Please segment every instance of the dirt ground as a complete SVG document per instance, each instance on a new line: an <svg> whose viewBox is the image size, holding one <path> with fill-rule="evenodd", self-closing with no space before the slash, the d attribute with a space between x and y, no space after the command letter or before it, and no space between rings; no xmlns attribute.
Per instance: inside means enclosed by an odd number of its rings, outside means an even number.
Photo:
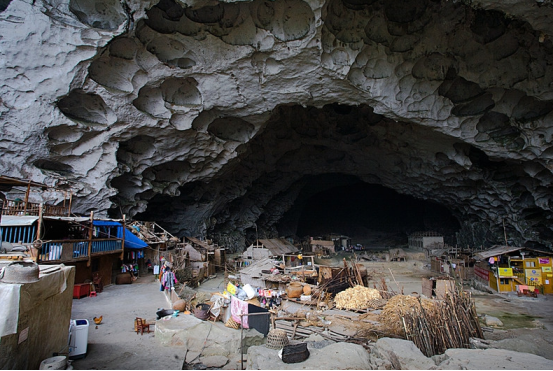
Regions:
<svg viewBox="0 0 553 371"><path fill-rule="evenodd" d="M134 332L134 319L139 316L155 323L155 312L160 308L169 308L164 295L159 290L159 285L152 275L140 278L131 285L112 285L107 287L96 297L87 297L73 300L72 319L88 319L90 323L88 338L88 352L85 358L73 361L73 368L78 369L116 370L133 369L182 369L185 353L184 348L172 347L164 347L158 344L153 333L138 335ZM537 299L531 298L520 298L515 295L498 294L489 294L473 290L473 296L475 300L478 313L492 315L504 321L504 327L485 333L486 340L513 341L512 347L553 359L553 332L553 296L541 296ZM415 260L421 255L412 254L406 262L364 262L368 272L374 276L371 285L380 283L383 277L390 289L398 293L410 294L414 292L421 293L421 278L433 276L423 260ZM211 292L224 290L223 277L219 276L200 285L199 290ZM96 327L92 317L104 316L102 323ZM343 256L338 256L332 261L340 263Z"/></svg>

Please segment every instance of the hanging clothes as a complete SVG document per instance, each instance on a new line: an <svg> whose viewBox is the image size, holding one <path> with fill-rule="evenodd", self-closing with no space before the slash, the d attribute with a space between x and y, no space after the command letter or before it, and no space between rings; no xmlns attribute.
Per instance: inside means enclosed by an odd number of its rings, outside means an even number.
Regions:
<svg viewBox="0 0 553 371"><path fill-rule="evenodd" d="M269 333L270 323L270 315L268 314L266 315L262 315L248 316L248 322L249 328L252 328L263 334L265 337ZM257 313L265 313L269 312L266 308L262 308L252 304L248 304L248 314Z"/></svg>
<svg viewBox="0 0 553 371"><path fill-rule="evenodd" d="M231 300L231 311L233 320L238 323L242 324L243 328L249 328L248 321L248 316L240 317L240 314L248 314L248 303L239 299L232 295Z"/></svg>
<svg viewBox="0 0 553 371"><path fill-rule="evenodd" d="M165 289L170 291L173 286L177 283L177 279L172 271L168 270L163 274L162 283L162 284Z"/></svg>

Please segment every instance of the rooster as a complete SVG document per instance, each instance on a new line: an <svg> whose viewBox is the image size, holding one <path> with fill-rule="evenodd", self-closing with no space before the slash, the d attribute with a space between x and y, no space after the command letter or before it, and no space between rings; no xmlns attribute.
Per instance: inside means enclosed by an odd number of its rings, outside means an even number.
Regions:
<svg viewBox="0 0 553 371"><path fill-rule="evenodd" d="M101 317L94 317L93 320L96 324L97 325L98 325L102 322L103 316L99 316Z"/></svg>

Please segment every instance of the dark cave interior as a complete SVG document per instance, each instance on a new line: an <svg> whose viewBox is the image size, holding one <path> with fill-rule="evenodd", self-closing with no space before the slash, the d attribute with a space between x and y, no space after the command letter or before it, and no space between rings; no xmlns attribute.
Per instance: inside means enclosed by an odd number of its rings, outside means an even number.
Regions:
<svg viewBox="0 0 553 371"><path fill-rule="evenodd" d="M367 184L360 181L355 183L333 187L313 195L304 201L296 232L296 236L323 236L331 233L347 235L352 238L352 243L371 244L377 239L386 235L395 237L400 242L406 243L408 235L414 232L430 230L436 231L447 237L451 241L459 227L459 223L449 210L438 204L427 201L419 200L407 195L402 195L392 190L376 184Z"/></svg>

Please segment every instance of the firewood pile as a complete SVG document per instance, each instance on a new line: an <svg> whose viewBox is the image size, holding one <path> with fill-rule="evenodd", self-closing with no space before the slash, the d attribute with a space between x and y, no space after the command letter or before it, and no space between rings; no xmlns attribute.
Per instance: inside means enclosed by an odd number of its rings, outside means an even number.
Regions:
<svg viewBox="0 0 553 371"><path fill-rule="evenodd" d="M478 320L474 302L470 294L456 288L453 292L449 293L443 301L435 301L433 310L426 310L425 305L419 300L413 310L406 312L403 316L402 321L406 338L411 341L428 357L443 353L449 348L470 348L470 338L483 338L483 333Z"/></svg>
<svg viewBox="0 0 553 371"><path fill-rule="evenodd" d="M335 306L339 309L361 310L366 309L370 307L374 307L374 300L381 300L382 298L378 290L357 285L357 286L345 290L341 292L336 295L334 300Z"/></svg>
<svg viewBox="0 0 553 371"><path fill-rule="evenodd" d="M395 295L389 299L379 316L379 320L391 334L399 336L404 336L405 334L402 318L411 312L420 313L421 307L429 313L434 310L434 302L429 299L423 299L419 301L416 297L404 295Z"/></svg>
<svg viewBox="0 0 553 371"><path fill-rule="evenodd" d="M313 326L303 326L298 324L298 322L293 323L286 321L280 320L282 321L276 321L276 328L279 329L284 330L292 340L296 338L304 338L308 337L313 334L320 334L323 338L339 342L346 341L350 338L341 334L327 329L326 331L323 329Z"/></svg>

